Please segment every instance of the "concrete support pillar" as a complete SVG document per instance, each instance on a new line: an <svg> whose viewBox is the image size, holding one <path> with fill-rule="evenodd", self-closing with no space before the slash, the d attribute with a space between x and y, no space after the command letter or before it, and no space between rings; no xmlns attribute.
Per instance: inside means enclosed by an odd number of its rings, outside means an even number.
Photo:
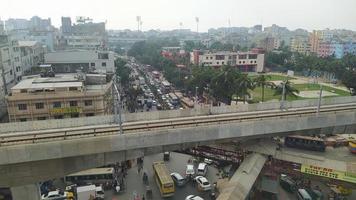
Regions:
<svg viewBox="0 0 356 200"><path fill-rule="evenodd" d="M36 184L32 184L30 185L20 186L11 188L12 199L15 200L41 200L39 186Z"/></svg>

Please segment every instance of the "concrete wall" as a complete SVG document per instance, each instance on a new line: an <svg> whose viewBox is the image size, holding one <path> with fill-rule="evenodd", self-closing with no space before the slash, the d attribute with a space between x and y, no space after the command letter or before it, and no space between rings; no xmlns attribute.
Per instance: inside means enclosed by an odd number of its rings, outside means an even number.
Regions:
<svg viewBox="0 0 356 200"><path fill-rule="evenodd" d="M264 102L266 103L254 104L242 104L227 106L215 107L203 106L199 106L195 109L173 110L149 112L131 113L127 113L123 114L122 118L124 122L137 121L156 120L163 119L184 117L205 115L212 114L218 114L238 112L270 110L280 110L280 102ZM97 116L93 117L76 118L57 120L35 121L8 123L4 123L0 124L0 134L3 133L25 131L49 129L62 128L96 125L109 124L114 123L114 116ZM356 96L348 97L324 98L322 101L322 105L326 105L350 103L356 103ZM290 108L316 106L318 101L317 99L312 99L310 100L301 100L289 102L286 102L285 107Z"/></svg>
<svg viewBox="0 0 356 200"><path fill-rule="evenodd" d="M356 113L354 110L330 114L322 113L318 116L313 114L313 115L280 118L276 119L270 119L242 121L237 123L219 124L204 124L199 126L179 128L124 134L67 140L10 146L4 146L0 148L0 187L4 187L29 184L39 180L45 180L45 178L63 176L65 173L103 165L103 164L126 159L128 158L121 155L136 154L141 151L145 155L150 153L164 151L169 147L177 149L184 148L186 144L202 145L233 138L240 139L245 139L257 137L270 137L274 135L283 135L295 133L311 134L328 133L352 133L356 132Z"/></svg>

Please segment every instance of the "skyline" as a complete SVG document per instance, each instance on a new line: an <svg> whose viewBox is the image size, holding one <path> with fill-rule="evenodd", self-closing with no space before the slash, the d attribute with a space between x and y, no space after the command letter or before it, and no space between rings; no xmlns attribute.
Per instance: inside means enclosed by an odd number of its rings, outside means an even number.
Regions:
<svg viewBox="0 0 356 200"><path fill-rule="evenodd" d="M196 31L196 26L195 17L199 17L199 32L205 32L210 28L229 27L229 20L231 23L231 27L251 27L257 24L261 24L265 27L274 24L293 30L300 28L310 31L317 29L343 29L356 30L356 24L352 22L356 17L356 13L351 10L356 7L356 1L350 0L340 0L336 2L333 0L302 0L298 1L286 0L271 0L267 1L253 0L248 2L237 0L224 0L207 2L202 0L197 0L193 1L185 0L176 1L172 0L152 0L148 2L137 0L125 1L103 0L99 2L90 0L89 1L79 0L75 1L63 0L54 6L52 2L44 0L25 1L19 0L5 0L5 5L0 8L0 16L1 20L5 20L9 18L24 18L28 19L35 15L44 18L51 18L53 26L60 28L61 16L69 16L75 23L75 16L81 16L90 17L96 22L103 22L107 21L107 29L114 29L119 30L126 29L137 30L136 16L141 16L143 23L142 30L145 31L152 29L169 30L180 28L180 23L184 24L181 28ZM14 10L22 10L18 14ZM286 15L283 13L288 13L287 17L280 17Z"/></svg>

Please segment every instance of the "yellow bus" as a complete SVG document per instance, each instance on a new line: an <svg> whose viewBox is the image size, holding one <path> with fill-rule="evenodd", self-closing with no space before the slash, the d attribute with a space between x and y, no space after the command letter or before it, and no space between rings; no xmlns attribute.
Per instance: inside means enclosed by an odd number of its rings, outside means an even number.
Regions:
<svg viewBox="0 0 356 200"><path fill-rule="evenodd" d="M160 162L154 162L153 164L153 168L155 179L160 191L162 197L169 197L174 195L175 189L173 180L170 175L166 166L163 161L158 161Z"/></svg>

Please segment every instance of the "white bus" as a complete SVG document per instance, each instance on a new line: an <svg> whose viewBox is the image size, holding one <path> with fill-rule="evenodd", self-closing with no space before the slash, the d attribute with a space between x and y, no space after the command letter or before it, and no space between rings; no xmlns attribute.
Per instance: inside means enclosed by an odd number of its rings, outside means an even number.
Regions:
<svg viewBox="0 0 356 200"><path fill-rule="evenodd" d="M115 178L114 169L115 168L92 168L94 169L90 169L71 174L65 176L65 182L68 184L76 184L80 185L93 184L109 184L111 185Z"/></svg>

